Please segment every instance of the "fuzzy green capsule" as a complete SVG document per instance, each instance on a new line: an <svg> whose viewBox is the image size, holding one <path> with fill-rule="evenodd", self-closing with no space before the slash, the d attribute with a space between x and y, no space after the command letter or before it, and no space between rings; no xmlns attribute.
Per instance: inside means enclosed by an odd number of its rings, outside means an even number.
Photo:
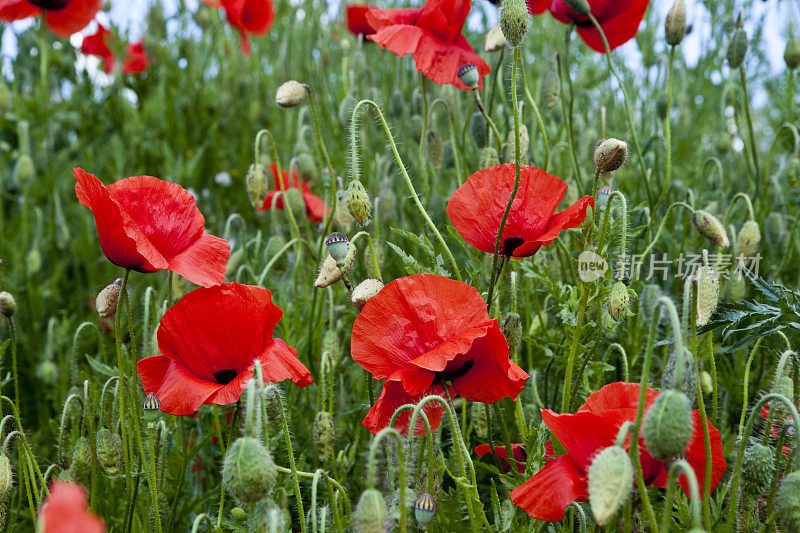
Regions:
<svg viewBox="0 0 800 533"><path fill-rule="evenodd" d="M750 220L743 224L738 236L738 248L739 254L747 257L751 257L755 256L759 248L761 241L761 234L758 222Z"/></svg>
<svg viewBox="0 0 800 533"><path fill-rule="evenodd" d="M0 456L0 501L4 501L13 487L13 471L12 466L8 457L4 452Z"/></svg>
<svg viewBox="0 0 800 533"><path fill-rule="evenodd" d="M759 496L767 491L773 478L775 469L774 462L774 452L772 448L757 442L751 445L745 450L744 454L742 470L742 487L746 495Z"/></svg>
<svg viewBox="0 0 800 533"><path fill-rule="evenodd" d="M612 287L606 299L606 305L608 312L615 322L620 322L630 313L630 298L627 286L621 281L617 281Z"/></svg>
<svg viewBox="0 0 800 533"><path fill-rule="evenodd" d="M765 234L767 242L774 245L781 241L785 233L786 229L783 215L778 212L774 211L769 213L765 222Z"/></svg>
<svg viewBox="0 0 800 533"><path fill-rule="evenodd" d="M479 112L475 112L470 116L469 123L469 129L470 135L477 146L482 147L486 145L488 141L487 127L487 123L483 115Z"/></svg>
<svg viewBox="0 0 800 533"><path fill-rule="evenodd" d="M96 454L99 461L108 475L115 476L120 470L122 466L122 444L121 437L105 428L100 428L96 435Z"/></svg>
<svg viewBox="0 0 800 533"><path fill-rule="evenodd" d="M324 411L319 411L316 416L313 425L312 435L314 448L319 459L323 461L330 457L332 453L335 437L335 433L333 419L332 415L328 412Z"/></svg>
<svg viewBox="0 0 800 533"><path fill-rule="evenodd" d="M231 445L226 454L223 465L223 482L228 492L241 501L247 503L254 503L262 499L273 487L277 478L277 470L268 449L257 439L250 437L240 437Z"/></svg>
<svg viewBox="0 0 800 533"><path fill-rule="evenodd" d="M728 44L727 55L726 55L729 66L732 69L740 68L743 63L749 44L748 36L742 27L737 27Z"/></svg>
<svg viewBox="0 0 800 533"><path fill-rule="evenodd" d="M526 4L524 0L503 0L499 15L499 25L506 41L511 48L516 48L522 43L526 36L530 26L530 16Z"/></svg>
<svg viewBox="0 0 800 533"><path fill-rule="evenodd" d="M385 529L385 525L387 517L386 505L383 497L381 493L375 489L367 489L361 495L353 516L354 528L354 533L383 533Z"/></svg>
<svg viewBox="0 0 800 533"><path fill-rule="evenodd" d="M84 484L91 474L92 452L90 443L87 437L81 437L77 439L74 447L69 472L72 478Z"/></svg>
<svg viewBox="0 0 800 533"><path fill-rule="evenodd" d="M703 266L699 267L696 280L697 286L697 313L696 322L698 326L702 326L706 325L717 308L719 299L719 277L714 266Z"/></svg>
<svg viewBox="0 0 800 533"><path fill-rule="evenodd" d="M393 118L397 118L401 117L405 114L406 110L406 103L402 93L398 90L394 90L388 102L388 109L389 115Z"/></svg>
<svg viewBox="0 0 800 533"><path fill-rule="evenodd" d="M500 164L499 159L498 153L494 148L490 147L485 147L481 152L479 159L478 168L481 169L487 169Z"/></svg>
<svg viewBox="0 0 800 533"><path fill-rule="evenodd" d="M721 222L713 215L707 211L697 210L692 214L692 220L699 233L714 243L720 246L725 247L729 246L730 242L728 239L727 234Z"/></svg>
<svg viewBox="0 0 800 533"><path fill-rule="evenodd" d="M558 101L560 96L560 84L557 61L554 57L549 63L548 69L546 70L542 81L541 98L545 106L548 110L552 109Z"/></svg>
<svg viewBox="0 0 800 533"><path fill-rule="evenodd" d="M667 15L665 22L665 35L667 43L673 47L681 43L686 33L686 8L684 0L676 0Z"/></svg>
<svg viewBox="0 0 800 533"><path fill-rule="evenodd" d="M682 360L683 362L683 370L680 384L676 381L677 377L677 366L678 362L677 352L673 351L669 356L666 361L662 375L661 384L662 390L676 389L682 391L689 399L690 403L693 404L692 400L695 396L698 377L695 363L695 359L691 352L684 348Z"/></svg>
<svg viewBox="0 0 800 533"><path fill-rule="evenodd" d="M783 57L786 65L791 70L796 70L800 64L800 42L792 34L787 41Z"/></svg>
<svg viewBox="0 0 800 533"><path fill-rule="evenodd" d="M622 447L614 445L604 449L595 456L588 469L588 490L590 507L598 525L605 525L623 505L630 494L633 483L633 467L627 453Z"/></svg>
<svg viewBox="0 0 800 533"><path fill-rule="evenodd" d="M356 179L351 181L347 189L346 204L348 211L353 218L359 225L364 226L368 223L371 215L371 203L369 194L359 180Z"/></svg>
<svg viewBox="0 0 800 533"><path fill-rule="evenodd" d="M16 182L20 187L24 187L31 183L35 176L35 166L32 157L28 154L21 154L17 160L14 169L14 177Z"/></svg>
<svg viewBox="0 0 800 533"><path fill-rule="evenodd" d="M527 159L530 138L527 127L522 123L519 128L519 143L520 147L519 151L520 157L520 161L524 163ZM506 162L513 163L516 161L516 146L514 138L514 129L511 129L508 134L506 140L503 145L504 153L504 158Z"/></svg>
<svg viewBox="0 0 800 533"><path fill-rule="evenodd" d="M777 496L776 505L778 512L778 520L782 533L800 533L800 471L795 471L785 476Z"/></svg>
<svg viewBox="0 0 800 533"><path fill-rule="evenodd" d="M686 394L674 389L662 391L646 413L643 425L643 431L646 448L653 457L662 461L676 457L685 449L691 438L693 427L693 423L690 412L690 403Z"/></svg>

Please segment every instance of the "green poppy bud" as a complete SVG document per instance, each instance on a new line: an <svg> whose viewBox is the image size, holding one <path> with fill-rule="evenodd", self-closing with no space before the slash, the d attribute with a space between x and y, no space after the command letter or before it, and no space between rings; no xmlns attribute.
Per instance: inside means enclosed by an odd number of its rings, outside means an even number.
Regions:
<svg viewBox="0 0 800 533"><path fill-rule="evenodd" d="M542 82L542 100L548 110L552 109L558 101L560 96L560 81L558 71L558 65L556 59L554 58L550 61L548 69L545 72Z"/></svg>
<svg viewBox="0 0 800 533"><path fill-rule="evenodd" d="M508 44L511 48L515 48L520 45L526 36L530 26L530 16L526 4L524 0L503 0L499 15L499 25L503 35Z"/></svg>
<svg viewBox="0 0 800 533"><path fill-rule="evenodd" d="M121 291L122 279L119 278L107 286L102 290L98 294L95 301L95 306L98 313L101 318L106 319L113 317L116 313L119 296Z"/></svg>
<svg viewBox="0 0 800 533"><path fill-rule="evenodd" d="M58 367L52 360L46 359L39 364L36 369L36 374L39 379L47 385L54 385L58 377Z"/></svg>
<svg viewBox="0 0 800 533"><path fill-rule="evenodd" d="M383 497L380 492L375 489L367 489L361 495L353 516L354 528L354 533L384 533L387 516L386 505Z"/></svg>
<svg viewBox="0 0 800 533"><path fill-rule="evenodd" d="M482 113L476 112L470 116L469 123L469 129L470 135L478 147L482 147L486 145L488 141L487 127L487 123Z"/></svg>
<svg viewBox="0 0 800 533"><path fill-rule="evenodd" d="M781 532L788 533L800 533L800 471L795 471L785 476L782 483L776 499L776 505L778 513L778 520Z"/></svg>
<svg viewBox="0 0 800 533"><path fill-rule="evenodd" d="M699 233L715 244L726 248L730 243L728 239L727 234L721 222L714 216L707 211L697 210L692 214L692 220Z"/></svg>
<svg viewBox="0 0 800 533"><path fill-rule="evenodd" d="M354 219L347 208L347 189L341 189L337 191L337 203L336 208L333 214L333 220L336 227L344 232L349 232L354 222Z"/></svg>
<svg viewBox="0 0 800 533"><path fill-rule="evenodd" d="M775 467L773 462L774 452L770 447L759 443L755 443L745 449L742 466L742 487L746 495L759 496L767 491L774 476Z"/></svg>
<svg viewBox="0 0 800 533"><path fill-rule="evenodd" d="M269 498L265 498L257 503L254 507L247 523L247 531L250 533L270 533L287 531L286 524L291 524L291 518L285 510L280 508Z"/></svg>
<svg viewBox="0 0 800 533"><path fill-rule="evenodd" d="M38 248L32 248L26 256L26 268L28 274L35 274L41 269L42 261L41 253L39 252Z"/></svg>
<svg viewBox="0 0 800 533"><path fill-rule="evenodd" d="M598 143L594 150L593 157L593 161L596 168L603 172L612 172L617 170L627 161L629 154L628 145L623 141L613 138L609 138Z"/></svg>
<svg viewBox="0 0 800 533"><path fill-rule="evenodd" d="M29 154L24 153L19 156L16 162L14 169L14 177L17 184L23 188L33 181L35 174L35 168L33 160Z"/></svg>
<svg viewBox="0 0 800 533"><path fill-rule="evenodd" d="M354 219L359 225L364 226L368 223L371 215L371 211L372 207L369 194L359 180L355 179L350 182L347 190L346 205L349 212ZM441 160L438 162L441 164Z"/></svg>
<svg viewBox="0 0 800 533"><path fill-rule="evenodd" d="M704 394L708 395L713 393L714 389L713 383L713 379L710 373L706 371L702 371L700 374L700 379L701 389Z"/></svg>
<svg viewBox="0 0 800 533"><path fill-rule="evenodd" d="M505 337L509 347L509 355L514 356L522 342L522 337L523 333L522 328L521 318L519 314L515 312L509 312L504 317L501 324L501 329Z"/></svg>
<svg viewBox="0 0 800 533"><path fill-rule="evenodd" d="M481 152L478 165L479 169L487 169L500 164L499 159L497 152L494 148L490 147L484 147Z"/></svg>
<svg viewBox="0 0 800 533"><path fill-rule="evenodd" d="M436 512L438 506L436 500L429 493L423 493L414 500L413 504L415 515L417 522L421 528L426 529Z"/></svg>
<svg viewBox="0 0 800 533"><path fill-rule="evenodd" d="M6 291L2 291L0 294L0 314L5 317L9 318L13 317L15 313L17 308L15 299L12 294Z"/></svg>
<svg viewBox="0 0 800 533"><path fill-rule="evenodd" d="M767 241L771 244L778 244L782 239L786 229L785 227L784 218L781 213L773 211L768 214L765 223L765 234Z"/></svg>
<svg viewBox="0 0 800 533"><path fill-rule="evenodd" d="M514 163L516 160L516 148L514 138L514 128L509 133L505 142L503 145L505 162ZM520 150L520 161L524 163L527 159L527 155L529 147L529 135L527 127L525 125L521 124L519 128Z"/></svg>
<svg viewBox="0 0 800 533"><path fill-rule="evenodd" d="M630 298L627 286L621 281L616 281L612 287L606 299L606 305L609 315L617 322L622 321L630 312Z"/></svg>
<svg viewBox="0 0 800 533"><path fill-rule="evenodd" d="M85 483L91 474L92 452L90 443L87 437L79 437L76 442L73 451L69 472L72 478L80 482Z"/></svg>
<svg viewBox="0 0 800 533"><path fill-rule="evenodd" d="M291 211L296 220L305 217L306 211L305 201L302 194L301 190L293 187L281 192L285 199L285 203Z"/></svg>
<svg viewBox="0 0 800 533"><path fill-rule="evenodd" d="M305 98L307 86L294 80L289 80L279 86L276 92L276 103L280 106L285 108L294 107L301 104Z"/></svg>
<svg viewBox="0 0 800 533"><path fill-rule="evenodd" d="M676 46L682 41L686 33L686 9L684 0L676 0L667 15L665 22L665 32L666 40L669 45Z"/></svg>
<svg viewBox="0 0 800 533"><path fill-rule="evenodd" d="M697 313L696 322L698 326L703 326L709 323L710 318L716 310L719 299L719 277L714 266L700 266L697 273Z"/></svg>
<svg viewBox="0 0 800 533"><path fill-rule="evenodd" d="M739 25L735 30L728 44L727 55L726 55L729 66L732 69L738 69L743 63L749 43L747 35L743 28Z"/></svg>
<svg viewBox="0 0 800 533"><path fill-rule="evenodd" d="M761 235L759 226L757 222L753 220L749 220L743 224L738 237L738 250L740 254L746 257L752 257L756 255L761 242Z"/></svg>
<svg viewBox="0 0 800 533"><path fill-rule="evenodd" d="M783 57L786 65L791 70L796 70L800 64L800 42L792 34L787 41Z"/></svg>
<svg viewBox="0 0 800 533"><path fill-rule="evenodd" d="M247 520L248 516L246 511L240 507L234 507L231 511L231 518L239 522L243 522Z"/></svg>
<svg viewBox="0 0 800 533"><path fill-rule="evenodd" d="M746 295L747 290L746 281L742 273L737 271L731 274L726 284L726 296L727 300L734 303L742 300Z"/></svg>
<svg viewBox="0 0 800 533"><path fill-rule="evenodd" d="M299 178L306 181L311 181L317 176L317 167L313 157L310 153L303 151L295 158L294 162L297 169Z"/></svg>
<svg viewBox="0 0 800 533"><path fill-rule="evenodd" d="M339 338L334 330L326 330L323 336L322 345L322 352L328 352L335 362L337 362L343 357L343 349Z"/></svg>
<svg viewBox="0 0 800 533"><path fill-rule="evenodd" d="M653 457L662 461L676 457L684 451L692 436L693 424L690 412L690 403L688 397L683 393L674 389L660 392L658 397L648 410L644 418L643 431L646 448Z"/></svg>
<svg viewBox="0 0 800 533"><path fill-rule="evenodd" d="M792 377L785 375L778 378L773 385L771 392L782 395L788 399L791 403L795 404L794 399L794 386ZM785 403L781 401L772 401L770 404L770 413L775 421L780 422L790 417L791 413Z"/></svg>
<svg viewBox="0 0 800 533"><path fill-rule="evenodd" d="M323 461L330 457L332 453L335 439L335 430L332 416L329 412L323 411L319 411L316 416L313 425L312 435L314 448L319 459Z"/></svg>
<svg viewBox="0 0 800 533"><path fill-rule="evenodd" d="M629 457L625 450L619 446L614 445L606 448L601 451L594 457L588 470L588 484L589 502L597 524L601 526L605 525L621 507L625 502L630 494L633 483L633 468Z"/></svg>
<svg viewBox="0 0 800 533"><path fill-rule="evenodd" d="M262 207L266 198L269 187L268 183L267 170L265 166L259 163L256 163L249 166L245 181L248 197L252 206L257 209Z"/></svg>
<svg viewBox="0 0 800 533"><path fill-rule="evenodd" d="M115 476L123 466L122 449L121 437L115 433L111 433L108 429L100 428L96 435L96 454L99 461L108 475Z"/></svg>
<svg viewBox="0 0 800 533"><path fill-rule="evenodd" d="M603 333L607 338L612 338L617 329L618 323L613 318L608 311L606 306L604 306L601 311L601 325Z"/></svg>
<svg viewBox="0 0 800 533"><path fill-rule="evenodd" d="M444 157L444 147L442 138L437 130L432 129L427 132L425 139L425 144L424 148L427 161L437 172L441 169Z"/></svg>
<svg viewBox="0 0 800 533"><path fill-rule="evenodd" d="M662 390L677 389L684 393L689 400L692 406L694 402L691 400L696 397L696 390L698 377L695 363L695 359L691 352L684 348L682 357L683 367L681 382L677 384L677 354L674 350L668 357L663 370L661 384Z"/></svg>
<svg viewBox="0 0 800 533"><path fill-rule="evenodd" d="M12 466L8 457L5 453L0 454L0 501L4 501L12 489L14 483Z"/></svg>
<svg viewBox="0 0 800 533"><path fill-rule="evenodd" d="M277 478L277 472L269 450L257 439L250 437L239 437L230 447L225 456L222 473L225 486L229 493L239 500L245 503L254 503L262 499L273 487Z"/></svg>

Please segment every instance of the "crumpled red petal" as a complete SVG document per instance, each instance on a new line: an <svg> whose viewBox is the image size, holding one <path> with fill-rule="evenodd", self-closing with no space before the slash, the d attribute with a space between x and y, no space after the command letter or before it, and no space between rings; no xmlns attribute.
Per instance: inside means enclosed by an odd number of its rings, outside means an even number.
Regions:
<svg viewBox="0 0 800 533"><path fill-rule="evenodd" d="M511 500L518 506L527 512L533 519L557 522L564 518L566 508L574 501L585 501L588 497L587 479L579 469L569 455L564 455L550 461L532 477L522 485L511 491Z"/></svg>

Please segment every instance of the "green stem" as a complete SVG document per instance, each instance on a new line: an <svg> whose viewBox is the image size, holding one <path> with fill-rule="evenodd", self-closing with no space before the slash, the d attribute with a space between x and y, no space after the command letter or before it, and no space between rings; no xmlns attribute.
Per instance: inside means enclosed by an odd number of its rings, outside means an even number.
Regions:
<svg viewBox="0 0 800 533"><path fill-rule="evenodd" d="M522 81L527 99L533 110L537 120L542 137L545 153L545 159L543 167L543 170L547 171L549 166L550 157L549 150L549 145L547 133L538 107L535 100L532 96L528 86L523 62L520 57L519 66L522 77Z"/></svg>
<svg viewBox="0 0 800 533"><path fill-rule="evenodd" d="M755 191L755 197L757 201L760 195L760 172L757 152L753 125L751 117L747 88L747 82L743 65L740 68L740 75L743 93L743 99L742 104L744 111L746 121L748 126L751 154L754 169Z"/></svg>
<svg viewBox="0 0 800 533"><path fill-rule="evenodd" d="M664 134L666 141L666 161L665 182L661 193L654 206L652 213L655 214L661 203L666 197L669 187L671 177L672 163L671 125L672 91L672 79L675 50L676 46L671 46L669 55L668 70L667 95L667 104L666 113L664 121Z"/></svg>

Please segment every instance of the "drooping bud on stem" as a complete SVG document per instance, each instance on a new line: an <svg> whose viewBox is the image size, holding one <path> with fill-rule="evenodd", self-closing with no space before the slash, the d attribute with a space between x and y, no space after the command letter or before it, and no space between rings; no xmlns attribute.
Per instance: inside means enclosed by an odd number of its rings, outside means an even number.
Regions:
<svg viewBox="0 0 800 533"><path fill-rule="evenodd" d="M254 503L264 498L274 485L277 478L277 470L270 453L264 445L256 439L251 437L240 437L231 445L226 454L223 466L223 482L227 490L240 501L247 503Z"/></svg>
<svg viewBox="0 0 800 533"><path fill-rule="evenodd" d="M303 102L306 94L307 86L294 80L289 80L279 86L276 92L276 103L282 107L288 108L297 106Z"/></svg>
<svg viewBox="0 0 800 533"><path fill-rule="evenodd" d="M714 243L723 247L727 247L730 243L728 239L727 234L721 222L714 216L706 211L698 210L692 214L692 220L699 233Z"/></svg>
<svg viewBox="0 0 800 533"><path fill-rule="evenodd" d="M0 294L0 314L5 317L9 318L13 317L15 313L17 308L15 299L12 294L6 291L2 291Z"/></svg>
<svg viewBox="0 0 800 533"><path fill-rule="evenodd" d="M385 502L381 493L374 488L365 490L362 494L360 498L354 514L354 529L355 533L383 533L387 516Z"/></svg>
<svg viewBox="0 0 800 533"><path fill-rule="evenodd" d="M759 225L755 220L749 220L743 224L738 236L738 250L740 254L746 257L752 257L756 255L761 242L761 235Z"/></svg>
<svg viewBox="0 0 800 533"><path fill-rule="evenodd" d="M355 287L351 295L351 303L359 309L362 309L368 300L377 295L384 286L380 280L369 278L364 280Z"/></svg>
<svg viewBox="0 0 800 533"><path fill-rule="evenodd" d="M122 278L117 278L114 282L105 287L98 295L96 299L95 306L100 317L106 319L113 317L116 313L118 301L121 289L122 282Z"/></svg>
<svg viewBox="0 0 800 533"><path fill-rule="evenodd" d="M630 494L633 483L633 468L629 456L622 447L614 445L604 449L594 457L588 471L588 483L589 503L598 525L605 525L624 503Z"/></svg>
<svg viewBox="0 0 800 533"><path fill-rule="evenodd" d="M748 37L742 26L741 13L737 22L737 26L728 44L727 55L726 55L730 69L737 69L742 65L749 45Z"/></svg>
<svg viewBox="0 0 800 533"><path fill-rule="evenodd" d="M625 163L628 158L629 152L627 143L618 139L613 138L609 138L598 143L595 148L593 156L593 161L596 168L603 172L612 172L617 170Z"/></svg>
<svg viewBox="0 0 800 533"><path fill-rule="evenodd" d="M653 457L662 461L676 457L685 449L691 439L693 424L690 412L690 403L686 394L674 389L660 392L658 397L648 410L644 418L643 431L646 448Z"/></svg>

